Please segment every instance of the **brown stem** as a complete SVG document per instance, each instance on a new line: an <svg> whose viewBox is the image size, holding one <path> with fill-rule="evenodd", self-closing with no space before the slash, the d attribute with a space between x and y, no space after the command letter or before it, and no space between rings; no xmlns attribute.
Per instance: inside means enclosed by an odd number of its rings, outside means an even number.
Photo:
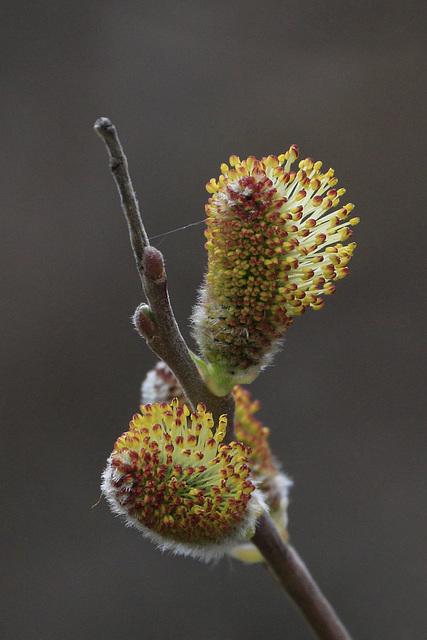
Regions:
<svg viewBox="0 0 427 640"><path fill-rule="evenodd" d="M144 228L140 214L139 207L129 173L127 160L117 134L116 128L108 118L102 117L97 120L94 126L95 130L104 142L109 152L110 164L110 168L116 182L120 196L123 211L127 220L131 243L137 263L138 270L141 274L142 266L142 260L145 248L149 245L149 240Z"/></svg>
<svg viewBox="0 0 427 640"><path fill-rule="evenodd" d="M350 636L337 616L335 612L321 591L295 549L285 542L268 514L264 513L258 521L256 531L251 540L257 547L268 563L268 567L291 599L300 610L312 628L319 640L351 640Z"/></svg>
<svg viewBox="0 0 427 640"><path fill-rule="evenodd" d="M217 423L221 414L227 414L228 423L226 441L235 440L234 423L234 396L218 397L210 392L199 373L196 365L182 336L171 308L167 287L167 279L162 254L156 249L151 247L141 219L139 208L128 169L128 164L115 127L108 118L103 117L96 121L94 128L107 147L110 159L110 167L120 195L123 210L128 226L130 239L143 289L150 306L154 328L154 334L145 336L149 347L168 365L175 375L194 410L199 402L204 403Z"/></svg>

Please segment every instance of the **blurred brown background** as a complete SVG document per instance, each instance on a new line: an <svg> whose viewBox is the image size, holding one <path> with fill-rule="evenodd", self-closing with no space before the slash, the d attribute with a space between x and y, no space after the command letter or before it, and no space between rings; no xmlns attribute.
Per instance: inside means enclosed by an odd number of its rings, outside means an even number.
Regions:
<svg viewBox="0 0 427 640"><path fill-rule="evenodd" d="M283 351L250 389L263 403L260 418L272 428L271 444L295 483L289 517L292 540L356 639L418 640L426 636L426 450L424 365L425 359L425 143L425 3L307 1L117 2L55 1L1 3L1 95L2 329L0 335L4 376L2 397L3 547L1 616L2 639L135 639L218 640L311 639L311 632L262 567L223 560L216 567L162 554L136 532L125 528L98 499L100 474L114 442L138 407L140 380L156 360L132 329L129 318L143 298L104 147L91 128L97 117L109 116L117 126L127 154L149 235L156 235L204 218L205 184L230 156L279 154L296 142L302 153L333 167L362 221L354 232L358 247L348 276L319 313L309 312L289 330ZM188 318L205 265L202 224L167 237L161 244L168 265L171 296L182 331L188 336Z"/></svg>

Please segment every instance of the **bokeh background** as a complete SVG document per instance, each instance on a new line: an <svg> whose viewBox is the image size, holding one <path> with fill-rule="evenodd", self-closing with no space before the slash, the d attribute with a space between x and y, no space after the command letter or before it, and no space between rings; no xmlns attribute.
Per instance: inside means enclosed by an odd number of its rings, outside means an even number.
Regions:
<svg viewBox="0 0 427 640"><path fill-rule="evenodd" d="M295 483L290 510L291 539L356 639L421 640L426 628L426 549L425 308L425 119L425 2L335 1L111 2L59 0L1 3L1 100L2 330L2 500L3 566L0 574L2 638L57 640L100 638L203 640L312 639L307 626L263 568L226 560L212 566L163 554L111 515L105 502L91 509L98 499L100 475L114 442L138 407L140 381L156 359L132 328L129 318L143 297L104 147L92 130L98 116L108 116L118 125L150 237L204 219L205 184L230 156L279 154L296 142L302 153L333 167L362 221L354 232L358 246L349 274L321 312L298 317L276 362L250 388L263 403L259 416L271 429L271 445ZM189 338L188 319L204 269L203 224L153 241L165 252L172 301L183 333Z"/></svg>

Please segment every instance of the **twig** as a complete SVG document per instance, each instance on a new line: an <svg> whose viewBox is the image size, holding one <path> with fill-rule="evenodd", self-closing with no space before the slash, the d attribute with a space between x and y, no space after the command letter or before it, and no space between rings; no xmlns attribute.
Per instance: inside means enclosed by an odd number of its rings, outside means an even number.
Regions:
<svg viewBox="0 0 427 640"><path fill-rule="evenodd" d="M268 563L268 567L282 587L302 613L320 640L351 640L350 636L337 616L335 612L320 590L310 573L295 549L285 542L268 514L264 513L258 520L256 531L251 540L257 547Z"/></svg>
<svg viewBox="0 0 427 640"><path fill-rule="evenodd" d="M128 164L115 127L107 117L97 119L94 128L108 149L110 160L110 168L114 177L121 198L122 208L128 224L130 239L143 289L149 303L149 308L140 312L140 324L136 318L137 327L146 339L148 345L173 371L193 408L200 402L204 403L217 423L220 415L228 414L226 441L235 440L234 423L234 397L218 397L211 393L201 377L178 327L170 304L167 286L167 281L162 254L150 244L142 222L137 201L128 170Z"/></svg>
<svg viewBox="0 0 427 640"><path fill-rule="evenodd" d="M129 173L127 160L117 134L115 127L108 118L99 118L96 122L94 126L96 132L103 140L108 150L110 159L110 168L115 179L121 199L122 208L127 221L131 243L137 263L137 268L141 275L143 268L142 262L145 248L149 246L149 240L142 222L138 204Z"/></svg>
<svg viewBox="0 0 427 640"><path fill-rule="evenodd" d="M235 440L234 423L234 396L218 397L210 392L200 375L177 325L169 300L166 275L162 254L150 245L141 219L138 205L128 170L127 161L113 124L106 118L100 118L95 124L95 129L106 145L110 156L110 166L120 194L123 209L128 225L131 242L143 288L149 304L139 306L135 316L135 323L139 331L146 339L148 345L172 370L193 408L200 402L204 403L217 422L220 415L227 414L227 441ZM269 515L265 512L260 518L252 541L259 549L273 574L300 610L320 640L352 640L294 549L285 543Z"/></svg>

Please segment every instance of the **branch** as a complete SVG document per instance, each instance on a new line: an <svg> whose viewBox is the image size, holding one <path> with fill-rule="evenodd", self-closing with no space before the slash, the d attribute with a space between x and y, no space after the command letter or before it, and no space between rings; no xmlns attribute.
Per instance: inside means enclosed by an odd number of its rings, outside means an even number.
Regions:
<svg viewBox="0 0 427 640"><path fill-rule="evenodd" d="M135 315L135 325L153 352L168 365L175 375L194 410L199 402L203 402L217 423L220 415L227 414L227 430L226 441L235 440L234 423L234 396L218 397L211 393L205 384L201 376L178 327L170 303L167 286L167 278L162 254L155 248L151 247L142 222L138 204L129 173L127 160L117 134L116 128L109 119L104 117L97 120L94 127L96 132L104 142L108 150L110 161L110 167L120 195L123 210L128 226L130 239L142 285L150 307L140 306Z"/></svg>
<svg viewBox="0 0 427 640"><path fill-rule="evenodd" d="M140 274L143 268L142 261L145 249L149 244L149 240L144 228L140 214L139 207L129 173L127 160L117 134L115 127L108 118L99 118L96 122L94 126L96 132L103 140L108 150L110 159L110 168L116 182L121 199L122 208L127 220L131 243L137 263L137 267Z"/></svg>
<svg viewBox="0 0 427 640"><path fill-rule="evenodd" d="M169 300L166 273L162 254L156 248L151 247L142 222L137 201L129 174L127 162L114 125L106 118L100 118L95 124L95 129L106 145L110 158L110 167L117 185L128 226L131 243L142 285L149 305L140 305L135 314L134 321L138 330L154 353L168 365L176 377L193 408L200 402L204 403L217 423L221 414L228 414L226 442L236 439L234 428L234 397L217 397L209 391L201 376L177 325ZM252 542L258 547L272 572L307 620L320 640L352 640L348 634L313 579L295 550L285 543L269 515L265 513L260 517Z"/></svg>
<svg viewBox="0 0 427 640"><path fill-rule="evenodd" d="M268 563L268 567L285 591L309 623L319 640L351 640L351 638L329 603L324 596L295 549L284 541L269 515L265 512L258 521L256 531L251 540L259 550Z"/></svg>

